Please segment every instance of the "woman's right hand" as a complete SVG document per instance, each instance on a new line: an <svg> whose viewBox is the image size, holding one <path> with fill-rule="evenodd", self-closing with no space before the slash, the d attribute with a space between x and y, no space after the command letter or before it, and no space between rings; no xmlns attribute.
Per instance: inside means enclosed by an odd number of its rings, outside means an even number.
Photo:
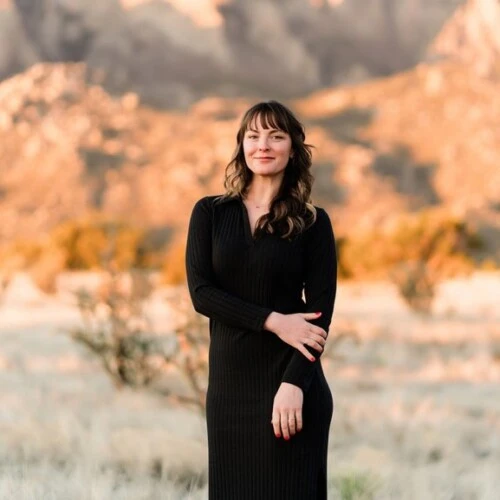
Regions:
<svg viewBox="0 0 500 500"><path fill-rule="evenodd" d="M307 345L322 353L327 337L327 332L323 329L307 321L311 319L316 319L320 317L321 313L303 313L283 314L276 312L272 312L268 317L264 325L265 329L273 332L283 341L298 350L311 361L316 360L304 346Z"/></svg>

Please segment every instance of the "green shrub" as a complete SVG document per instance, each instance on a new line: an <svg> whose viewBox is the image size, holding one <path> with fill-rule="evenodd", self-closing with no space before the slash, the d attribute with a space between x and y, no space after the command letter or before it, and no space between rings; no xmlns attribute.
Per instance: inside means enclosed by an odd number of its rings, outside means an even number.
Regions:
<svg viewBox="0 0 500 500"><path fill-rule="evenodd" d="M372 500L378 487L378 481L370 475L362 472L353 472L335 477L332 482L334 487L338 494L341 500Z"/></svg>

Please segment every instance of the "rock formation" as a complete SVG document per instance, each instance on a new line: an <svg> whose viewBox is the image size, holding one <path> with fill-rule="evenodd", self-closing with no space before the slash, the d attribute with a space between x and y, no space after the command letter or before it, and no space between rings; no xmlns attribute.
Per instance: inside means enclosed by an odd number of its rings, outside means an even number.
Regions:
<svg viewBox="0 0 500 500"><path fill-rule="evenodd" d="M171 230L184 230L192 203L205 194L222 192L224 169L232 154L239 117L251 100L208 98L191 107L186 113L163 112L142 106L136 94L129 93L118 99L111 98L101 87L87 83L84 64L38 65L0 84L0 240L5 241L42 235L60 221L77 218L94 210L141 225L161 238ZM457 62L441 62L434 64L422 64L410 71L357 86L325 90L289 104L306 123L309 143L315 144L313 174L317 178L312 196L315 202L331 211L339 235L356 228L381 224L404 211L416 211L431 205L484 221L498 219L500 185L499 156L500 104L497 84L467 71L467 67Z"/></svg>
<svg viewBox="0 0 500 500"><path fill-rule="evenodd" d="M308 0L288 0L284 3L273 0L212 0L212 15L216 7L221 20L220 25L204 26L183 7L183 13L174 8L181 0L162 0L123 2L116 0L12 0L19 18L0 12L0 26L7 27L0 32L0 75L6 77L27 67L33 61L86 61L90 80L103 84L108 91L116 95L131 91L137 92L143 102L159 107L187 109L192 103L209 95L224 97L242 96L292 98L335 84L360 82L375 77L386 76L412 67L424 57L429 44L462 0L352 0L341 2L312 2ZM199 3L210 13L210 0ZM21 44L19 39L23 30L26 38Z"/></svg>
<svg viewBox="0 0 500 500"><path fill-rule="evenodd" d="M496 0L470 0L459 9L447 23L429 50L430 55L441 55L464 61L479 74L485 76L500 75L500 2Z"/></svg>

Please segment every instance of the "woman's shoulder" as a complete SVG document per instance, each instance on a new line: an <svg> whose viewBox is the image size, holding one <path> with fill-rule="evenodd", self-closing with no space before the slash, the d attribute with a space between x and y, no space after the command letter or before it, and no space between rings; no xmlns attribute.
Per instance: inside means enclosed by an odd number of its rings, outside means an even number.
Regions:
<svg viewBox="0 0 500 500"><path fill-rule="evenodd" d="M317 233L320 233L333 231L331 219L326 209L317 205L313 205L316 212L316 216L314 222L310 225L306 231L307 234L313 235Z"/></svg>
<svg viewBox="0 0 500 500"><path fill-rule="evenodd" d="M198 200L195 204L196 205L208 206L212 207L216 206L236 200L235 196L231 197L225 194L219 194L217 195L208 195L204 196Z"/></svg>
<svg viewBox="0 0 500 500"><path fill-rule="evenodd" d="M219 206L236 200L236 197L230 197L224 194L219 194L217 195L208 195L204 196L196 201L193 208L194 211L202 210L203 211L212 213L215 208Z"/></svg>
<svg viewBox="0 0 500 500"><path fill-rule="evenodd" d="M328 212L323 207L319 206L313 204L312 206L314 207L316 213L315 220L313 226L317 225L318 224L323 224L328 221L330 221L330 218Z"/></svg>

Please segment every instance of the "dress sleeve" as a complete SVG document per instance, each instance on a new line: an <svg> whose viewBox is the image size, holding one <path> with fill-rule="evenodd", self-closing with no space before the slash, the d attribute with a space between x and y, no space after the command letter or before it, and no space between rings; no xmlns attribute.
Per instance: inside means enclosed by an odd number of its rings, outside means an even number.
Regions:
<svg viewBox="0 0 500 500"><path fill-rule="evenodd" d="M199 313L233 327L248 329L258 332L263 331L263 326L272 309L248 302L219 288L216 284L212 263L212 211L209 197L201 198L195 205L190 218L187 240L185 265L186 269L188 288L194 309Z"/></svg>
<svg viewBox="0 0 500 500"><path fill-rule="evenodd" d="M312 312L321 311L322 315L316 319L308 321L322 328L328 333L333 313L336 294L337 280L337 255L335 239L330 219L325 209L319 208L316 221L310 229L306 245L306 255L304 291L306 302L305 312ZM306 393L315 374L321 353L309 346L304 347L317 359L313 362L309 361L300 351L295 350L290 361L285 370L282 381L298 386Z"/></svg>

